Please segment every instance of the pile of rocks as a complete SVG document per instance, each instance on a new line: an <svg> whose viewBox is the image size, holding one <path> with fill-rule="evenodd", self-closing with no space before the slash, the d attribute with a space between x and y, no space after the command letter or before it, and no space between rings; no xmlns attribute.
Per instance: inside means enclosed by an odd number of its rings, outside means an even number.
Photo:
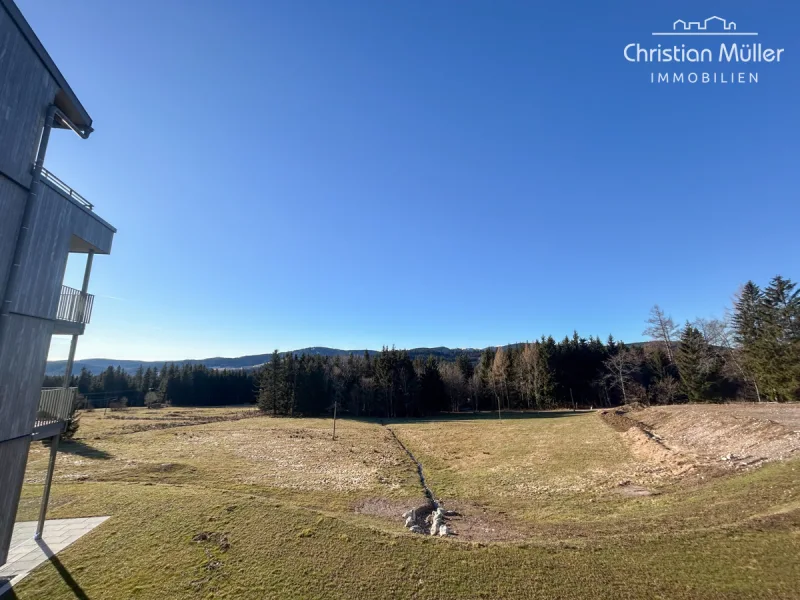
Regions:
<svg viewBox="0 0 800 600"><path fill-rule="evenodd" d="M430 530L430 535L438 535L443 537L448 535L448 528L444 521L445 513L444 508L438 507L432 514Z"/></svg>
<svg viewBox="0 0 800 600"><path fill-rule="evenodd" d="M412 533L446 536L451 535L445 520L447 513L441 506L435 507L431 503L405 512L402 516L405 520L405 527L409 529Z"/></svg>

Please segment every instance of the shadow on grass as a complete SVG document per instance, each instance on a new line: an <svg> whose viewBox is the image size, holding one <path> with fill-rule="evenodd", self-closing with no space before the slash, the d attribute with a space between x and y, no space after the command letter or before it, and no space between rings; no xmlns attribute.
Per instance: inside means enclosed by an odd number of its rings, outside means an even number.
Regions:
<svg viewBox="0 0 800 600"><path fill-rule="evenodd" d="M49 560L56 569L61 577L70 589L74 595L74 597L80 600L88 600L88 597L61 562L54 554Z"/></svg>
<svg viewBox="0 0 800 600"><path fill-rule="evenodd" d="M113 455L77 440L62 440L59 444L58 451L69 454L73 454L81 457L93 459L107 460L113 458Z"/></svg>
<svg viewBox="0 0 800 600"><path fill-rule="evenodd" d="M88 600L88 597L61 562L49 547L45 541L41 540L37 540L37 543L42 550L47 554L49 554L49 561L55 568L63 580L74 594L74 597L80 600Z"/></svg>
<svg viewBox="0 0 800 600"><path fill-rule="evenodd" d="M36 540L38 545L46 555L49 555L49 561L55 568L64 582L70 589L75 599L82 600L89 600L89 598L72 576L45 541L41 540ZM5 600L17 599L18 597L15 593L13 588L4 588L4 581L0 577L0 599Z"/></svg>

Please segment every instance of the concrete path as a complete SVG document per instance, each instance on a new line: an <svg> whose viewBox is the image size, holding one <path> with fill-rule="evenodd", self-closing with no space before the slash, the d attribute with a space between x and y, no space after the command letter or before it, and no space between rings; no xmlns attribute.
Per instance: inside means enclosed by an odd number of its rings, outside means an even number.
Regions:
<svg viewBox="0 0 800 600"><path fill-rule="evenodd" d="M109 516L97 517L47 520L45 524L42 539L37 541L33 539L36 528L36 522L19 522L15 524L12 537L7 563L0 567L0 596L17 583L39 565L45 562L51 557L105 521Z"/></svg>

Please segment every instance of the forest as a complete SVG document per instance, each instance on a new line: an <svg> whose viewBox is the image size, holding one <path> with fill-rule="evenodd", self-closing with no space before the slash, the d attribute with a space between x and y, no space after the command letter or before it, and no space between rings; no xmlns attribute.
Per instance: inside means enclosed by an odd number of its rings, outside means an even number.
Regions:
<svg viewBox="0 0 800 600"><path fill-rule="evenodd" d="M385 347L375 355L324 356L274 352L270 360L255 370L213 370L201 365L164 364L160 369L140 367L134 375L110 367L98 376L83 370L71 379L84 406L158 405L199 406L257 403L262 410L275 415L322 415L337 410L346 415L384 418L425 416L443 411L470 411L606 407L625 403L666 404L689 402L721 402L734 400L787 402L800 400L800 293L793 282L777 275L763 289L751 281L741 288L730 312L724 319L700 319L678 325L657 305L652 308L643 333L651 341L629 344L575 333L559 341L543 336L536 341L484 349L478 357L463 352L450 361L432 356L411 358L408 351ZM61 386L61 377L46 377L44 386Z"/></svg>

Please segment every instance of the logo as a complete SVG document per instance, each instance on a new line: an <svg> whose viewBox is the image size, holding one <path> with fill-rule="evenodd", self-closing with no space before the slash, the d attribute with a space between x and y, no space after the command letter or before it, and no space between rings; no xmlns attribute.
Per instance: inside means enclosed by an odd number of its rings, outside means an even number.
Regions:
<svg viewBox="0 0 800 600"><path fill-rule="evenodd" d="M672 31L666 32L655 32L651 35L658 36L757 36L759 33L751 32L738 32L736 23L717 16L712 16L701 22L687 22L681 19L678 20L673 23Z"/></svg>
<svg viewBox="0 0 800 600"><path fill-rule="evenodd" d="M645 45L638 43L627 44L623 51L624 59L631 63L657 63L671 63L671 70L650 71L649 76L650 83L657 84L677 83L724 84L758 84L760 79L760 72L742 70L741 65L750 66L763 64L780 63L784 58L785 48L775 48L747 39L760 36L758 32L741 30L736 22L717 16L712 16L700 21L675 20L670 30L651 32L653 37L686 37L690 39L670 45L665 42ZM700 39L692 43L692 39L705 36L722 37L740 37L744 40L722 41L715 46L713 39ZM706 70L695 70L694 64L703 63Z"/></svg>

